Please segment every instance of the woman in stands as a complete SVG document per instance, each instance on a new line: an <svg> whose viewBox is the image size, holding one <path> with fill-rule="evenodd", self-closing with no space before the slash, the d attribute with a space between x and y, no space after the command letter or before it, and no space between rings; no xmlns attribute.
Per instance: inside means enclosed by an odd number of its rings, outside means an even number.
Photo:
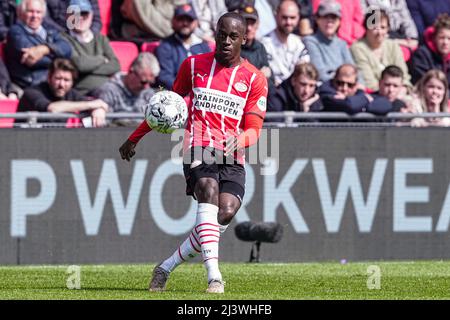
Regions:
<svg viewBox="0 0 450 320"><path fill-rule="evenodd" d="M364 38L354 43L351 48L352 55L359 70L363 77L366 87L370 90L377 91L379 88L379 83L382 71L389 65L394 65L400 68L404 74L404 85L412 87L407 66L404 60L402 50L396 41L388 39L389 25L389 17L386 11L380 9L369 12L365 15L364 24L366 31Z"/></svg>
<svg viewBox="0 0 450 320"><path fill-rule="evenodd" d="M447 79L444 73L439 70L435 69L427 72L421 80L416 84L416 95L418 102L418 112L439 113L444 112L448 112L449 108L449 92ZM415 127L425 127L433 125L450 127L450 118L416 118L412 120L411 125Z"/></svg>

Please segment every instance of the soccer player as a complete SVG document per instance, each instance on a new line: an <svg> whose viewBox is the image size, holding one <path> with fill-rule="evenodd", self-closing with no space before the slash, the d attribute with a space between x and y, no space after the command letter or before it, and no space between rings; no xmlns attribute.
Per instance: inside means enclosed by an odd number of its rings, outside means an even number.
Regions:
<svg viewBox="0 0 450 320"><path fill-rule="evenodd" d="M245 188L244 149L257 142L266 112L267 90L267 81L265 76L255 67L240 56L241 47L246 41L246 21L241 15L231 12L223 15L218 21L215 35L216 45L215 52L188 57L182 64L173 86L172 90L182 96L189 95L190 99L188 120L186 124L184 140L184 172L187 184L186 195L192 195L198 202L198 206L195 226L187 238L170 257L155 267L149 287L149 291L164 291L170 274L177 266L200 253L207 271L208 281L207 293L224 293L224 284L218 263L220 234L224 232L242 204ZM122 159L129 161L135 154L136 144L150 129L145 120L119 149Z"/></svg>

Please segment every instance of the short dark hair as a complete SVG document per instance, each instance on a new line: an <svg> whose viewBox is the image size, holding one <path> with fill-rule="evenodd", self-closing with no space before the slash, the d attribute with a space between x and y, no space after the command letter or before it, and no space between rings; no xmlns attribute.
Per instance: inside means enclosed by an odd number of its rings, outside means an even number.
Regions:
<svg viewBox="0 0 450 320"><path fill-rule="evenodd" d="M217 26L219 26L225 18L229 18L237 20L242 23L244 29L244 33L246 31L247 27L247 22L245 18L243 16L236 12L227 12L220 17L217 23Z"/></svg>
<svg viewBox="0 0 450 320"><path fill-rule="evenodd" d="M388 12L383 9L382 9L375 7L369 7L368 11L367 12L364 17L364 20L363 25L365 29L366 30L370 29L369 23L370 24L374 23L373 22L372 20L377 18L377 14L379 17L381 23L382 18L383 19L387 20L388 26L389 28L390 26L390 22Z"/></svg>
<svg viewBox="0 0 450 320"><path fill-rule="evenodd" d="M67 59L57 58L51 64L49 68L49 76L51 76L58 70L67 71L71 73L72 75L73 81L76 81L78 77L78 71L74 65L71 61Z"/></svg>
<svg viewBox="0 0 450 320"><path fill-rule="evenodd" d="M382 71L381 75L381 79L382 79L386 76L388 76L398 78L404 78L404 73L402 70L402 69L395 65L389 65Z"/></svg>

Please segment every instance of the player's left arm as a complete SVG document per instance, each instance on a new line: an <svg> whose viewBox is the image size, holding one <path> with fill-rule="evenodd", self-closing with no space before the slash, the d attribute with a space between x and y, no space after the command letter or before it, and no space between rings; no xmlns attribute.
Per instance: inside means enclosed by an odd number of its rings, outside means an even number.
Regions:
<svg viewBox="0 0 450 320"><path fill-rule="evenodd" d="M248 147L256 144L260 136L267 108L267 100L268 90L267 79L263 74L259 73L253 83L244 111L243 117L244 131L236 137L231 137L227 140L225 148L225 157L233 154L236 150Z"/></svg>

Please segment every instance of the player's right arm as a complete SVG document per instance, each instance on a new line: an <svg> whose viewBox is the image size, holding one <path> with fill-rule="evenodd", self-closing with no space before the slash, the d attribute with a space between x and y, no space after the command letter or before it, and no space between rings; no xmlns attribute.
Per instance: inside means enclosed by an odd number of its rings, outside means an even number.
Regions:
<svg viewBox="0 0 450 320"><path fill-rule="evenodd" d="M119 149L120 155L123 160L130 161L135 154L135 148L137 144L142 138L145 135L152 130L147 123L145 119L141 124L129 137L122 145ZM185 59L181 66L179 70L173 86L172 90L182 96L188 95L192 87L192 78L190 68L190 59Z"/></svg>
<svg viewBox="0 0 450 320"><path fill-rule="evenodd" d="M136 153L135 148L137 144L142 138L142 137L148 133L152 130L148 125L146 120L144 120L140 125L129 137L122 145L119 149L120 154L122 159L125 160L130 161L131 159L135 154Z"/></svg>

